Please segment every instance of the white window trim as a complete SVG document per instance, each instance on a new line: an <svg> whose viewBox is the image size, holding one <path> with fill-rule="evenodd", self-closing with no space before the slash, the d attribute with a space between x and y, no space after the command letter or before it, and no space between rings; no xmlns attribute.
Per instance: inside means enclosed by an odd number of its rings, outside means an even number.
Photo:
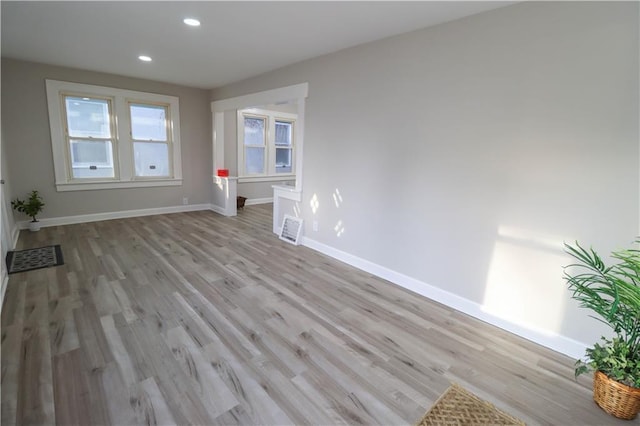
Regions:
<svg viewBox="0 0 640 426"><path fill-rule="evenodd" d="M238 110L237 115L237 124L238 122L237 134L238 140L237 144L238 152L237 156L238 160L238 173L239 177L260 177L267 176L270 167L269 162L269 154L270 148L269 144L270 122L270 117L261 110L253 109L251 110ZM245 118L251 118L264 121L264 126L263 145L244 145L245 133L245 129L244 122ZM246 170L245 155L247 148L263 148L263 162L262 173L248 173Z"/></svg>
<svg viewBox="0 0 640 426"><path fill-rule="evenodd" d="M132 154L134 151L133 145L136 143L162 143L167 145L168 149L168 163L170 172L174 170L174 154L172 148L174 144L173 139L173 133L171 130L173 119L172 106L166 103L152 102L147 100L127 99L127 110L129 118L132 118L130 113L132 105L144 105L162 107L165 109L166 140L151 140L137 139L133 138L132 126L130 122L129 137L132 148ZM171 176L135 176L135 165L134 163L134 180L164 180L171 179Z"/></svg>
<svg viewBox="0 0 640 426"><path fill-rule="evenodd" d="M238 180L239 183L246 183L267 182L275 182L292 181L296 181L296 174L280 174L276 176L261 176L239 177Z"/></svg>
<svg viewBox="0 0 640 426"><path fill-rule="evenodd" d="M277 181L288 180L295 180L296 174L296 134L295 129L297 124L298 115L290 113L255 108L237 109L237 143L238 173L241 182ZM265 118L265 163L264 168L265 172L260 174L246 174L244 156L245 151L244 138L244 116L260 118ZM275 173L275 166L276 147L275 143L275 121L293 122L292 143L292 173Z"/></svg>
<svg viewBox="0 0 640 426"><path fill-rule="evenodd" d="M179 101L178 97L122 89L52 80L46 80L46 85L56 186L58 191L67 191L164 186L182 186L182 179L179 114ZM116 120L116 141L114 159L119 169L119 179L89 180L72 179L68 172L71 166L65 136L64 113L61 94L74 93L112 98L112 113ZM173 168L173 177L136 177L133 162L133 144L130 132L130 121L128 106L131 100L151 103L168 104L170 109L169 128L172 149L170 155Z"/></svg>
<svg viewBox="0 0 640 426"><path fill-rule="evenodd" d="M255 105L264 105L291 102L296 104L298 117L295 128L295 138L297 150L296 159L295 191L301 192L303 185L303 157L306 100L308 96L309 84L307 82L293 85L211 102L212 124L212 159L214 175L215 170L225 168L224 155L225 138L224 133L224 117L225 111L231 111L245 108Z"/></svg>

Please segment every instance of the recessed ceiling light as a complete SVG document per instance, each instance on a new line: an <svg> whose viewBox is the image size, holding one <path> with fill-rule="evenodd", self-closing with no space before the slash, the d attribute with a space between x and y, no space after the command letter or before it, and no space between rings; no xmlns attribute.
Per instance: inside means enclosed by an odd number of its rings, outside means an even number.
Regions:
<svg viewBox="0 0 640 426"><path fill-rule="evenodd" d="M138 55L138 59L145 62L148 62L152 61L152 58L148 56L144 55L140 55L139 57Z"/></svg>
<svg viewBox="0 0 640 426"><path fill-rule="evenodd" d="M182 21L187 25L196 27L201 25L200 21L196 19L192 18L186 18Z"/></svg>

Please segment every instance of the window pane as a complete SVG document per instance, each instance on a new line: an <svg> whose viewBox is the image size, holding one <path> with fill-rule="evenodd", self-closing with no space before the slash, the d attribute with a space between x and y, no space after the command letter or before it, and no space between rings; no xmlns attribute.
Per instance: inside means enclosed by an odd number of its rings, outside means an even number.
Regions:
<svg viewBox="0 0 640 426"><path fill-rule="evenodd" d="M264 174L264 148L245 148L245 170L246 174Z"/></svg>
<svg viewBox="0 0 640 426"><path fill-rule="evenodd" d="M165 106L146 105L136 104L131 104L130 109L132 138L138 140L167 141L166 110Z"/></svg>
<svg viewBox="0 0 640 426"><path fill-rule="evenodd" d="M72 140L71 145L72 163L75 165L91 164L96 165L112 165L111 146L111 141L84 141Z"/></svg>
<svg viewBox="0 0 640 426"><path fill-rule="evenodd" d="M66 96L65 101L67 117L67 125L70 137L84 137L107 138L111 137L109 118L109 101L101 99L93 99L85 97L74 97Z"/></svg>
<svg viewBox="0 0 640 426"><path fill-rule="evenodd" d="M244 141L245 145L258 145L263 146L265 138L265 119L261 118L245 117L244 120Z"/></svg>
<svg viewBox="0 0 640 426"><path fill-rule="evenodd" d="M145 177L170 176L169 163L169 155L168 144L164 143L158 143L136 142L134 145L134 153L135 175L141 177Z"/></svg>
<svg viewBox="0 0 640 426"><path fill-rule="evenodd" d="M283 145L290 146L292 138L292 123L276 121L275 126L275 145Z"/></svg>
<svg viewBox="0 0 640 426"><path fill-rule="evenodd" d="M292 173L292 150L288 148L276 148L276 173Z"/></svg>
<svg viewBox="0 0 640 426"><path fill-rule="evenodd" d="M111 141L90 141L72 140L70 147L73 178L110 178L115 176L113 162L112 149L112 145Z"/></svg>

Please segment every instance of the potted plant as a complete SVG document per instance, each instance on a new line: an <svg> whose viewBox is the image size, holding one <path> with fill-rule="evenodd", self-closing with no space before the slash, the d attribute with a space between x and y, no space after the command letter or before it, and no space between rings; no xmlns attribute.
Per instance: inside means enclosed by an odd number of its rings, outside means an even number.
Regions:
<svg viewBox="0 0 640 426"><path fill-rule="evenodd" d="M45 204L42 199L37 190L33 190L25 201L18 198L10 203L14 209L29 216L32 220L29 225L29 229L32 231L38 231L40 228L40 224L36 216L42 211Z"/></svg>
<svg viewBox="0 0 640 426"><path fill-rule="evenodd" d="M608 267L593 249L586 250L576 242L575 247L565 243L566 252L577 261L565 267L565 279L574 299L580 302L581 306L590 309L595 313L594 317L612 328L615 337L609 338L602 337L602 341L587 349L585 359L576 361L576 377L589 371L594 371L594 400L605 411L619 418L632 419L640 412L640 250L634 249L616 251L610 256L618 262Z"/></svg>

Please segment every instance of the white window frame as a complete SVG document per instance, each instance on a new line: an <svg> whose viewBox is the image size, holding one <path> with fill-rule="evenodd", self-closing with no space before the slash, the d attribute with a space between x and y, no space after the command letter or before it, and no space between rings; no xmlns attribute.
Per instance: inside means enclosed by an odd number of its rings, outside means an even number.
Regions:
<svg viewBox="0 0 640 426"><path fill-rule="evenodd" d="M237 109L237 124L238 174L240 182L264 181L291 180L295 179L296 175L296 134L295 129L298 116L297 114L255 108ZM245 153L244 134L244 116L249 117L265 119L265 172L260 174L252 174L246 173L245 166ZM288 173L276 173L276 161L275 126L275 121L279 121L292 123L293 127L291 137L292 172Z"/></svg>
<svg viewBox="0 0 640 426"><path fill-rule="evenodd" d="M52 80L46 80L46 86L56 187L58 191L69 191L162 186L182 186L182 179L179 110L179 101L178 97L99 86ZM69 95L106 98L111 99L113 127L115 130L113 152L114 169L118 171L115 178L73 178L71 171L71 157L66 136L66 108L63 102L63 95ZM132 138L129 107L130 103L167 105L168 111L167 116L168 136L171 142L169 151L171 172L169 177L136 177L133 158L133 142Z"/></svg>
<svg viewBox="0 0 640 426"><path fill-rule="evenodd" d="M102 180L114 181L118 179L119 174L117 158L117 138L116 136L113 109L113 99L109 97L104 97L92 96L92 99L99 99L107 102L107 111L111 138L78 137L70 135L69 131L65 131L63 135L69 167L67 171L69 179L73 179L73 168L74 164L81 164L85 167L89 167L93 165L99 168L104 168L105 164L85 163L80 163L75 161L71 141L73 140L77 141L102 142L107 141L111 142L111 149L105 148L111 163L107 168L113 168L114 176L99 178ZM62 118L65 129L68 124L69 118L67 114L65 98L68 97L81 98L86 97L86 94L80 94L69 92L64 92L60 94L60 101L63 108L62 112L63 116ZM88 180L86 177L81 180Z"/></svg>
<svg viewBox="0 0 640 426"><path fill-rule="evenodd" d="M255 110L249 111L245 110L238 115L239 119L238 130L239 139L238 140L239 149L238 156L239 161L238 168L240 177L258 177L268 175L269 165L269 129L270 117ZM264 120L264 135L262 145L245 145L244 140L245 137L244 132L245 127L244 122L245 118ZM262 148L264 153L263 156L263 162L262 173L248 173L246 170L245 156L246 150L251 148L255 149Z"/></svg>
<svg viewBox="0 0 640 426"><path fill-rule="evenodd" d="M294 152L295 146L295 119L290 119L280 118L276 117L273 121L273 136L274 142L273 151L274 167L274 171L277 170L277 149L286 149L291 151L290 163L291 171L290 173L278 173L276 172L275 176L281 176L289 174L295 174L295 156ZM290 135L289 135L291 143L290 145L278 145L276 139L277 132L275 130L278 123L286 123L290 125Z"/></svg>
<svg viewBox="0 0 640 426"><path fill-rule="evenodd" d="M157 180L170 178L172 177L173 163L173 139L171 130L172 116L172 109L170 104L164 103L151 102L135 99L127 99L127 113L129 117L129 135L133 154L134 150L134 143L163 143L167 145L168 149L168 158L169 176L139 176L135 174L135 159L133 159L134 172L134 178L138 180L149 179ZM165 107L165 122L166 140L153 140L133 139L133 132L131 114L131 105L161 107Z"/></svg>

